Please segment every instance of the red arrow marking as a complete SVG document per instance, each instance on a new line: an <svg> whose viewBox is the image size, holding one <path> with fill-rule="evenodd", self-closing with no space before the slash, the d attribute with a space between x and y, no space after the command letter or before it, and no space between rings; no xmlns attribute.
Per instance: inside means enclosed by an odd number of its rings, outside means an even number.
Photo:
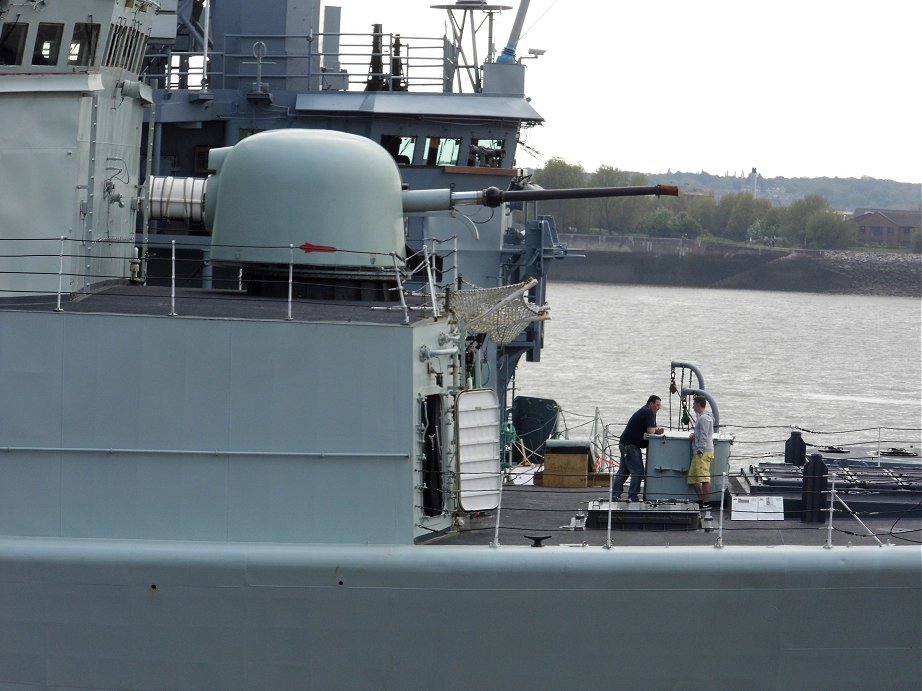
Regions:
<svg viewBox="0 0 922 691"><path fill-rule="evenodd" d="M327 252L329 253L338 251L334 246L317 245L310 243L304 243L298 247L305 253L316 252Z"/></svg>

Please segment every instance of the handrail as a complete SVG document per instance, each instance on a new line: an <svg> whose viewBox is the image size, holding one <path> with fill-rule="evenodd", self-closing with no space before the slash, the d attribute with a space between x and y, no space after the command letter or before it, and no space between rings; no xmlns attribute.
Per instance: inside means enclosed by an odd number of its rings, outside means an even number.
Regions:
<svg viewBox="0 0 922 691"><path fill-rule="evenodd" d="M311 262L291 244L212 245L210 238L175 236L170 235L148 243L147 261L159 260L143 279L138 276L135 267L140 261L136 238L101 238L92 242L92 255L90 260L89 243L79 238L55 237L0 237L0 309L51 309L57 312L93 311L93 304L74 300L78 296L86 296L104 292L109 297L127 301L164 294L167 304L162 313L175 317L190 299L215 302L232 300L265 299L243 295L242 278L232 265L219 265L217 275L213 270L209 254L213 246L233 248L270 250L278 258L274 265L260 263L260 274L250 277L266 287L277 285L279 296L288 288L287 320L292 321L293 286L295 282L339 286L349 280L370 279L379 283L382 290L401 291L392 300L403 309L405 322L409 321L409 311L420 309L419 300L407 305L406 297L419 298L412 292L422 283L428 284L426 309L439 309L433 295L456 282L457 254L454 239L431 242L427 251L430 259L414 271L407 264L415 257L349 248L336 249L346 254L378 255L386 259L371 270L359 264L344 267L345 278L334 277L321 265ZM151 315L162 302L139 308ZM221 316L221 308L206 308L210 316ZM439 273L433 273L432 259L438 257ZM391 301L384 297L357 306ZM126 302L118 304L135 314L135 310ZM421 267L426 276L416 274Z"/></svg>
<svg viewBox="0 0 922 691"><path fill-rule="evenodd" d="M445 92L444 68L446 61L443 37L399 35L402 53L398 56L390 49L398 33L315 33L309 42L305 35L279 34L229 34L225 36L228 48L223 51L209 51L208 70L203 69L201 51L178 51L166 53L147 53L147 66L162 64L162 69L145 71L146 78L160 83L158 88L168 91L183 89L194 91L242 88L241 81L251 82L256 74L251 46L256 42L267 43L266 65L274 68L262 70L262 80L268 82L280 80L307 80L299 91L311 91L328 88L331 80L345 78L346 88L337 90L363 90L369 77L378 77L381 84L390 85L394 79L415 91ZM326 37L346 38L349 42L340 42L338 52L315 50L313 46ZM368 72L372 57L379 57L383 69L378 73ZM373 51L373 37L384 36L383 49L379 52ZM334 72L325 67L325 61L335 57L339 72ZM390 68L398 62L401 68L398 74ZM296 47L299 41L305 44L303 50ZM178 59L178 66L174 66L173 59ZM187 67L192 62L197 67Z"/></svg>

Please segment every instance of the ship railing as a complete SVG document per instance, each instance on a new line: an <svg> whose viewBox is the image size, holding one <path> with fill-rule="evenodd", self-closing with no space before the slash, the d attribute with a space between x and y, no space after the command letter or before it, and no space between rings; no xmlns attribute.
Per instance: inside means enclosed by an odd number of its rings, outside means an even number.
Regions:
<svg viewBox="0 0 922 691"><path fill-rule="evenodd" d="M685 530L702 536L693 541L676 537L677 543L710 545L716 548L760 544L753 532L773 533L765 539L766 544L775 544L777 533L797 533L784 542L832 548L835 536L849 544L918 544L918 505L907 510L906 505L922 502L922 475L915 476L917 486L905 489L902 503L889 509L854 510L847 502L848 494L843 494L836 475L831 475L831 489L808 491L818 509L802 508L772 505L757 515L752 513L752 507L731 507L731 473L727 471L711 477L711 485L719 491L719 499L699 510L697 496L691 487L687 496L660 501L648 500L626 505L636 511L672 512L672 531L677 529L679 512L691 514L698 520L689 522ZM587 487L574 481L586 479L586 473L557 471L550 475L535 465L527 474L514 467L502 473L496 509L479 520L474 517L462 527L462 532L478 532L495 547L505 544L518 544L537 535L554 543L572 540L577 534L580 545L599 544L608 549L614 549L613 531L617 530L616 514L626 515L625 503L610 503L612 474L606 483ZM485 473L462 473L461 477L482 479ZM645 524L657 529L654 518ZM848 527L853 523L860 528L854 531Z"/></svg>
<svg viewBox="0 0 922 691"><path fill-rule="evenodd" d="M734 457L738 463L779 462L784 460L784 449L792 430L801 433L807 453L818 452L829 458L855 457L860 455L867 463L879 466L887 460L900 460L899 449L909 449L922 455L918 430L911 428L881 426L831 430L817 430L799 425L764 425L754 426L722 425L723 429L734 431Z"/></svg>
<svg viewBox="0 0 922 691"><path fill-rule="evenodd" d="M242 267L237 265L212 263L213 249L256 251L262 260L259 266L264 269L258 280L267 289L262 295L282 296L287 292L287 319L291 319L294 284L309 285L320 291L342 285L341 276L351 276L359 281L373 278L383 284L393 282L389 290L399 294L385 299L399 304L408 323L410 311L424 309L438 315L442 307L445 287L455 286L457 273L457 238L429 239L421 251L402 258L393 253L314 245L229 245L212 243L209 237L180 235L170 236L152 235L145 244L136 239L101 239L91 242L65 237L0 238L0 302L32 301L36 298L52 298L56 309L61 312L63 303L104 288L111 296L119 284L137 284L170 289L169 315L177 314L177 300L203 298L199 293L179 295L181 289L200 289L217 292L246 293L248 288ZM355 265L364 265L367 255L380 255L380 268L372 277L355 268L301 263L297 259L312 252L336 252L363 256ZM140 296L136 291L129 291L126 296Z"/></svg>
<svg viewBox="0 0 922 691"><path fill-rule="evenodd" d="M828 493L829 497L829 502L827 522L827 539L824 547L831 548L833 544L834 517L835 509L835 502L839 502L850 517L858 523L868 535L876 541L879 546L883 546L882 542L876 534L867 525L861 518L857 512L853 510L842 498L836 489L837 474L833 472L831 482L831 487Z"/></svg>
<svg viewBox="0 0 922 691"><path fill-rule="evenodd" d="M236 89L248 92L293 91L364 91L371 83L373 90L390 91L441 92L451 90L452 65L444 38L365 33L330 33L311 36L272 34L227 34L227 50L207 53L207 74L202 52L174 51L163 53L148 52L144 74L153 87L168 90L186 89L193 91ZM339 39L339 49L336 53L320 49L326 39ZM375 37L381 39L381 51L374 50ZM399 37L399 49L394 48Z"/></svg>

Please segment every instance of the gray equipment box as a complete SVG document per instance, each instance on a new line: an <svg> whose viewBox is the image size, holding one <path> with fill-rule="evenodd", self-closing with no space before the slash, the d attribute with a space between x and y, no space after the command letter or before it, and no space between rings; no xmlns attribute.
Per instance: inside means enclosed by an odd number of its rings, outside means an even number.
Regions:
<svg viewBox="0 0 922 691"><path fill-rule="evenodd" d="M667 500L690 501L698 500L693 488L687 484L687 476L692 454L690 431L680 431L668 430L662 435L648 435L649 445L647 450L645 487L643 494L645 500ZM723 483L723 474L728 471L730 450L733 439L732 435L714 434L715 457L711 467L711 492L709 496L711 501L719 501Z"/></svg>

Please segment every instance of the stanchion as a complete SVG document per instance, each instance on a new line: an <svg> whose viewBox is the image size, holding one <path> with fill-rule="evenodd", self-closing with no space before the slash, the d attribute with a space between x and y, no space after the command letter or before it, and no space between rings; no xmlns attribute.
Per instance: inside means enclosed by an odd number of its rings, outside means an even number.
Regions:
<svg viewBox="0 0 922 691"><path fill-rule="evenodd" d="M437 319L441 317L436 294L435 281L430 260L429 248L424 243L423 248L424 260L426 268L428 284L433 312L433 317Z"/></svg>
<svg viewBox="0 0 922 691"><path fill-rule="evenodd" d="M396 254L392 252L391 256L392 256L397 284L397 291L404 314L404 324L409 324L410 320L409 317L409 313L404 294L401 277Z"/></svg>
<svg viewBox="0 0 922 691"><path fill-rule="evenodd" d="M722 540L723 534L723 530L725 498L727 489L728 479L728 472L724 470L720 502L720 509L718 525L718 538L715 544L715 548L722 548L723 544Z"/></svg>
<svg viewBox="0 0 922 691"><path fill-rule="evenodd" d="M499 494L497 503L495 527L493 540L490 544L491 547L497 548L500 546L499 531L500 527L501 511L502 499L504 482L502 476L502 471L500 471L500 481Z"/></svg>
<svg viewBox="0 0 922 691"><path fill-rule="evenodd" d="M174 239L171 242L171 310L168 316L178 316L175 309L176 287L176 243Z"/></svg>
<svg viewBox="0 0 922 691"><path fill-rule="evenodd" d="M65 244L65 236L60 236L61 243L59 269L59 277L57 297L57 305L55 311L58 312L62 312L63 310L61 303L61 298L63 287L64 258Z"/></svg>
<svg viewBox="0 0 922 691"><path fill-rule="evenodd" d="M288 287L287 314L287 320L289 321L293 320L292 311L293 287L293 244L289 244L289 264Z"/></svg>
<svg viewBox="0 0 922 691"><path fill-rule="evenodd" d="M607 532L606 541L604 545L604 549L611 549L613 545L611 539L612 517L612 513L613 497L612 493L615 474L610 472L609 489L609 496L607 518Z"/></svg>

